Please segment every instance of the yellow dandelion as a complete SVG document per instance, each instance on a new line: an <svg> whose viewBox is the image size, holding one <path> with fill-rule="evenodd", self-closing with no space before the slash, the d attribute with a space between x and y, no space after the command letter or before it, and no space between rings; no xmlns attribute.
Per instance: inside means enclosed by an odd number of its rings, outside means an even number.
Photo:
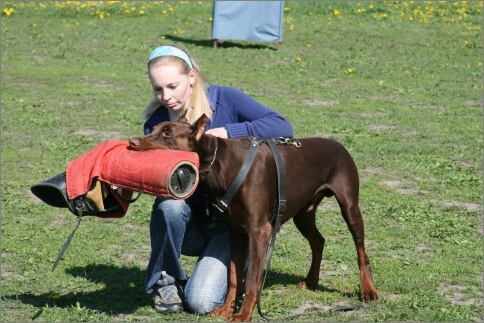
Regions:
<svg viewBox="0 0 484 323"><path fill-rule="evenodd" d="M341 14L341 13L338 9L334 9L333 11L333 15L337 16Z"/></svg>
<svg viewBox="0 0 484 323"><path fill-rule="evenodd" d="M347 70L348 74L351 74L355 72L355 69L349 68Z"/></svg>
<svg viewBox="0 0 484 323"><path fill-rule="evenodd" d="M296 59L296 62L301 62L302 60L302 58L300 57L296 57L295 61Z"/></svg>
<svg viewBox="0 0 484 323"><path fill-rule="evenodd" d="M13 14L14 13L14 9L12 8L4 8L2 11L2 13L6 15L7 16L9 16Z"/></svg>

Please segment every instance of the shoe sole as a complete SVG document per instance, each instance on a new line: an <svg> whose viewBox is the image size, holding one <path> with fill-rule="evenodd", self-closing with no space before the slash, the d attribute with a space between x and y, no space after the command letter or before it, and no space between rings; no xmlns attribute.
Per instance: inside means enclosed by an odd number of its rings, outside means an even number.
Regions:
<svg viewBox="0 0 484 323"><path fill-rule="evenodd" d="M181 305L175 305L165 308L156 308L155 306L155 309L158 313L163 314L174 313L183 311L183 306Z"/></svg>

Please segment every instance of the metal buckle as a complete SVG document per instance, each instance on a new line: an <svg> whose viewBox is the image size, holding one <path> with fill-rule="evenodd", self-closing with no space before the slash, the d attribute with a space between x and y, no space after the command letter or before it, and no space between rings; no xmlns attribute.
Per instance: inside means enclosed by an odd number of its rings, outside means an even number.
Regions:
<svg viewBox="0 0 484 323"><path fill-rule="evenodd" d="M278 137L278 143L281 144L293 145L297 147L301 147L301 145L300 141L295 139L291 138Z"/></svg>

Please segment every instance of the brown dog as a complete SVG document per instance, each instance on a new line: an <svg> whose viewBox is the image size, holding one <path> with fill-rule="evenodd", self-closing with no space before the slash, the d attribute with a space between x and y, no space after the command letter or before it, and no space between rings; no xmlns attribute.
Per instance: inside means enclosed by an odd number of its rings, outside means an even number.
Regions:
<svg viewBox="0 0 484 323"><path fill-rule="evenodd" d="M324 197L336 196L342 215L352 235L356 248L361 281L361 300L366 301L378 301L378 295L372 281L369 259L365 251L364 238L364 223L358 206L359 180L356 166L348 151L340 144L332 140L321 138L300 139L301 146L289 145L280 145L279 150L283 159L286 173L286 192L287 204L282 217L282 223L292 218L297 228L309 242L312 253L312 261L308 274L297 286L306 289L315 289L318 283L323 250L325 240L317 229L315 223L315 216L318 205ZM211 316L218 316L226 320L237 321L250 321L262 286L264 262L270 241L273 228L271 221L274 207L277 201L277 175L275 162L271 151L267 145L260 145L254 162L241 186L230 203L224 215L230 231L231 251L232 255L229 277L229 286L225 304L211 312ZM157 125L151 135L130 139L130 148L137 151L156 149L172 149L197 152L200 160L200 177L214 203L218 203L234 180L246 157L250 143L250 139L224 139L203 133L208 120L207 116L202 116L192 125L185 122L163 122ZM249 262L245 284L245 298L238 313L234 313L234 303L237 296L242 294L242 278L247 251L249 247Z"/></svg>

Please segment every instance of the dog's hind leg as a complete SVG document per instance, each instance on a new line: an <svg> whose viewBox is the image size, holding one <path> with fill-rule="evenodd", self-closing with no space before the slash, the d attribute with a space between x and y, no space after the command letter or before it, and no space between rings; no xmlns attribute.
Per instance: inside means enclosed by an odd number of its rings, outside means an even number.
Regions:
<svg viewBox="0 0 484 323"><path fill-rule="evenodd" d="M351 188L351 185L347 185L341 192L345 192L342 195L335 192L335 196L338 202L344 219L352 235L355 245L357 253L357 259L360 272L361 286L361 294L360 296L362 301L378 301L378 295L372 280L370 262L365 250L364 235L364 223L358 204L358 196L357 185Z"/></svg>
<svg viewBox="0 0 484 323"><path fill-rule="evenodd" d="M298 283L298 287L312 290L316 289L319 279L319 273L322 260L322 256L324 248L325 240L316 227L316 207L319 203L319 200L318 203L314 203L311 207L307 207L298 212L294 217L293 220L296 226L303 236L308 240L312 254L312 259L309 271L306 277Z"/></svg>

